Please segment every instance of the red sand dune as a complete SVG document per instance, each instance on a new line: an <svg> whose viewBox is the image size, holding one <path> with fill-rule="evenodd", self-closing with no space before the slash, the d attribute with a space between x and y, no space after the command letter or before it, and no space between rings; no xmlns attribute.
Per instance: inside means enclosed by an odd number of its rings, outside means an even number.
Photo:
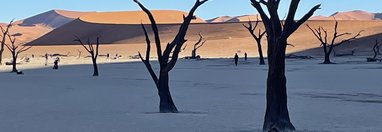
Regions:
<svg viewBox="0 0 382 132"><path fill-rule="evenodd" d="M61 52L63 53L70 52L75 53L79 47L78 44L73 42L74 36L72 35L77 35L83 39L101 37L101 41L103 44L103 52L116 53L123 53L126 55L135 55L139 51L144 51L145 47L145 39L141 28L139 24L104 24L90 23L79 20L76 20L68 24L53 31L34 41L30 44L34 45L42 51L47 51L55 49L59 45L67 48ZM181 56L190 55L191 48L193 43L198 40L198 33L202 32L208 42L201 48L199 52L202 56L215 57L229 57L237 51L248 52L250 56L257 56L256 52L257 48L253 39L247 31L242 25L244 23L200 23L198 24L191 24L186 38L188 40L186 44L188 46ZM382 21L340 21L339 32L347 32L356 33L362 30L366 31L362 33L362 37L366 37L382 33ZM318 47L320 46L318 41L308 29L306 26L302 26L296 33L291 36L289 43L293 44L297 47L288 47L288 52L299 52ZM179 28L179 24L160 24L159 27L162 44L165 45L172 40ZM350 44L353 45L366 45L360 47L359 52L371 53L370 48L374 40L369 38L364 41L356 41ZM329 33L331 32L335 21L309 21L308 23L313 27L321 26L327 29ZM148 27L151 39L153 39L151 30ZM264 44L263 48L266 52L266 45ZM258 25L264 30L262 24ZM39 51L33 51L37 53Z"/></svg>
<svg viewBox="0 0 382 132"><path fill-rule="evenodd" d="M145 39L140 24L142 22L148 24L147 17L143 12L135 11L137 12L115 12L93 13L84 15L77 19L66 24L29 43L36 46L25 54L45 54L45 52L66 54L68 52L75 53L83 48L73 41L75 34L83 39L101 37L102 48L102 52L115 53L120 53L126 55L136 55L137 51L141 51L145 50ZM197 19L190 27L186 39L188 39L186 45L188 45L186 49L180 56L190 55L192 44L197 41L199 32L203 34L208 41L198 52L203 56L214 57L231 57L236 51L248 52L250 56L257 56L256 52L257 48L253 39L247 31L242 25L245 22L219 23L203 23L203 20ZM362 34L363 39L352 42L350 45L358 45L360 52L371 53L370 47L373 43L375 37L368 37L374 35L379 36L382 32L382 21L340 21L339 32L348 32L355 33L362 30L366 30ZM159 25L160 35L163 45L172 40L175 34L178 30L181 19L184 12L174 11L154 11L154 15L158 21ZM295 32L288 41L297 47L288 47L288 52L297 52L319 47L321 45L305 25ZM308 23L313 27L321 26L327 29L331 33L335 21L309 21ZM151 29L146 25L152 40L153 39ZM344 46L346 50L356 46ZM248 16L240 16L241 20L245 19ZM264 44L264 51L266 51L266 45ZM259 26L264 30L261 23ZM125 15L127 17L120 17Z"/></svg>
<svg viewBox="0 0 382 132"><path fill-rule="evenodd" d="M257 19L261 20L261 17L258 15L243 15L241 16L233 17L233 18L227 21L228 22L241 22L256 21Z"/></svg>
<svg viewBox="0 0 382 132"><path fill-rule="evenodd" d="M240 22L255 21L257 20L257 17L260 21L261 19L261 17L256 14L257 15L245 15L232 17L230 16L223 16L217 17L206 21L210 23L215 23L230 22Z"/></svg>
<svg viewBox="0 0 382 132"><path fill-rule="evenodd" d="M142 11L123 11L121 12L101 12L93 13L81 16L80 20L90 23L107 24L141 24L139 23L149 24L150 22L146 14ZM153 10L151 11L158 24L165 24L182 23L183 21L183 15L186 16L187 14L186 12L171 10ZM205 23L205 21L197 17L196 19L191 22L195 23Z"/></svg>
<svg viewBox="0 0 382 132"><path fill-rule="evenodd" d="M77 12L73 11L57 10L52 10L47 12L22 20L21 21L20 25L28 26L33 25L43 25L54 29L55 28L59 27L73 20L78 18L83 15L90 13L91 12Z"/></svg>
<svg viewBox="0 0 382 132"><path fill-rule="evenodd" d="M19 33L23 35L17 38L17 43L26 43L36 39L49 32L58 27L59 27L76 19L82 15L89 13L87 12L77 12L73 11L57 10L53 10L46 12L21 20L13 22L13 26L10 31L12 35L13 34ZM0 25L4 26L8 25L4 23Z"/></svg>
<svg viewBox="0 0 382 132"><path fill-rule="evenodd" d="M149 22L145 13L141 11L135 11L113 12L82 12L59 10L51 10L26 19L15 22L13 27L11 31L12 34L19 33L23 34L22 36L18 37L18 41L21 43L29 42L38 38L45 34L70 22L79 18L82 22L83 21L87 23L108 24L138 24L142 22L145 23L149 23ZM154 16L159 24L170 23L181 23L183 20L183 16L188 14L185 12L170 10L157 10L152 12ZM205 23L205 21L199 18L195 19L197 20L193 20L193 23ZM68 35L73 35L72 33Z"/></svg>
<svg viewBox="0 0 382 132"><path fill-rule="evenodd" d="M378 13L371 13L364 11L358 10L354 10L356 11L342 12L337 12L330 16L316 16L311 18L310 20L334 20L334 17L337 20L381 20L382 16Z"/></svg>

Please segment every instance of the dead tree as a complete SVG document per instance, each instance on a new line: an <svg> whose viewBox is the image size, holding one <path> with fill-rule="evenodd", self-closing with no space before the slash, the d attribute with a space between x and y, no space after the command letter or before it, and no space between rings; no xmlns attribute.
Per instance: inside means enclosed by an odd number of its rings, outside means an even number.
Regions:
<svg viewBox="0 0 382 132"><path fill-rule="evenodd" d="M159 97L160 98L159 111L162 113L177 113L178 111L174 103L170 93L169 84L169 72L174 68L176 63L178 59L179 53L183 45L186 41L185 38L187 31L192 19L195 19L194 14L198 7L208 1L206 0L196 0L196 2L192 8L187 16L183 16L183 22L180 26L180 28L176 36L172 42L168 43L165 49L162 54L161 41L159 35L157 24L151 12L145 7L137 0L133 1L138 4L141 9L146 13L151 23L151 27L154 34L155 41L158 60L160 67L159 76L157 76L152 67L150 63L150 39L145 27L142 23L142 27L146 38L147 45L146 56L145 60L139 52L139 56L145 65L149 72L157 88Z"/></svg>
<svg viewBox="0 0 382 132"><path fill-rule="evenodd" d="M377 59L375 58L379 55L380 49L380 44L377 39L375 42L375 45L373 47L374 54L373 59Z"/></svg>
<svg viewBox="0 0 382 132"><path fill-rule="evenodd" d="M380 45L380 41L379 43L377 39L376 38L375 43L373 47L374 56L371 58L367 58L367 62L373 62L377 61L377 56L379 55Z"/></svg>
<svg viewBox="0 0 382 132"><path fill-rule="evenodd" d="M12 27L13 23L14 20L11 20L7 26L6 25L5 29L1 26L0 26L2 33L0 36L2 38L0 42L1 42L0 49L0 64L2 64L3 54L7 37L7 33L8 34L11 27Z"/></svg>
<svg viewBox="0 0 382 132"><path fill-rule="evenodd" d="M78 50L78 58L81 58L82 52L81 50Z"/></svg>
<svg viewBox="0 0 382 132"><path fill-rule="evenodd" d="M268 70L266 102L266 110L263 127L263 131L269 132L270 131L294 131L295 129L292 123L291 123L287 106L287 90L286 86L285 65L285 56L286 48L288 44L287 40L298 28L314 14L314 12L320 8L320 4L314 7L298 21L295 20L295 16L300 0L290 0L290 4L288 13L284 22L280 19L278 12L279 5L281 0L250 0L253 7L257 10L261 17L265 27L267 36L268 50ZM264 7L267 8L267 13L265 12Z"/></svg>
<svg viewBox="0 0 382 132"><path fill-rule="evenodd" d="M201 57L198 57L197 52L197 50L203 46L207 40L203 38L204 37L200 34L202 33L199 33L199 40L194 44L192 52L191 59L196 59Z"/></svg>
<svg viewBox="0 0 382 132"><path fill-rule="evenodd" d="M17 35L11 35L9 32L5 35L8 37L9 41L9 43L5 43L5 47L7 47L7 49L11 52L12 56L12 71L10 72L18 72L16 65L17 65L17 59L19 54L28 50L33 47L31 46L26 46L26 45L22 43L16 44L16 37ZM17 34L19 35L21 34Z"/></svg>
<svg viewBox="0 0 382 132"><path fill-rule="evenodd" d="M321 64L333 64L330 60L330 56L334 48L343 44L350 41L354 40L361 35L361 30L359 33L352 37L347 39L345 39L338 43L336 43L336 40L341 37L348 35L350 35L352 34L347 32L345 33L338 33L338 21L335 21L334 30L333 36L331 40L328 40L329 34L328 36L328 31L323 28L324 27L319 27L316 29L311 28L307 23L307 27L311 30L314 35L320 42L324 52L324 56L325 58L323 63Z"/></svg>
<svg viewBox="0 0 382 132"><path fill-rule="evenodd" d="M243 24L243 25L250 33L255 40L257 44L259 57L259 62L260 60L259 64L261 65L265 65L265 61L264 60L262 48L261 41L266 32L267 31L261 31L261 29L259 29L257 35L256 34L256 30L258 26L259 22L258 16L254 26L253 25L251 21L248 22L248 25Z"/></svg>
<svg viewBox="0 0 382 132"><path fill-rule="evenodd" d="M94 45L94 43L90 42L90 38L88 38L87 42L86 40L86 44L84 43L83 42L79 37L75 36L77 38L73 41L79 42L91 56L93 65L93 76L99 76L98 66L97 63L97 59L99 55L99 37L97 37L96 42ZM95 44L95 47L94 46Z"/></svg>

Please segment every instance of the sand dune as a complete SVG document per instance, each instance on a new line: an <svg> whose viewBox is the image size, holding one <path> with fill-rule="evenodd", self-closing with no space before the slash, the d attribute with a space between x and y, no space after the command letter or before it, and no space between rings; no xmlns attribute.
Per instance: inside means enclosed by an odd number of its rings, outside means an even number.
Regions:
<svg viewBox="0 0 382 132"><path fill-rule="evenodd" d="M332 15L328 16L316 16L311 18L310 20L334 20L334 17L337 20L380 20L382 19L382 15L379 13L372 13L364 11L358 10L353 10L355 11L341 12L337 12Z"/></svg>
<svg viewBox="0 0 382 132"><path fill-rule="evenodd" d="M76 19L85 14L87 14L90 12L77 12L73 11L57 10L52 10L47 12L22 20L20 26L25 25L23 26L36 25L44 25L53 29L61 26L75 19Z"/></svg>
<svg viewBox="0 0 382 132"><path fill-rule="evenodd" d="M372 13L360 10L356 10L352 11L342 12L337 12L329 16L324 16L320 15L311 17L310 20L334 20L335 17L337 21L338 20L382 20L382 13ZM256 20L257 18L257 14L256 15L252 15L232 16L222 16L207 20L207 22L211 23L226 22L244 22L249 20ZM261 17L258 18L261 20Z"/></svg>
<svg viewBox="0 0 382 132"><path fill-rule="evenodd" d="M110 24L138 24L142 22L147 23L149 22L146 15L141 11L136 11L114 12L81 12L61 10L51 10L23 20L16 21L11 31L13 33L11 34L20 33L24 35L18 37L18 41L21 43L29 42L38 38L51 31L77 19L80 18L80 20L87 23ZM158 10L153 12L154 16L157 19L158 23L178 23L182 22L182 16L187 14L186 12L166 10ZM199 18L198 18L192 22L199 23L204 23L205 21ZM7 25L4 22L2 25L3 26ZM73 34L69 34L67 35L73 36ZM65 27L71 27L70 25Z"/></svg>
<svg viewBox="0 0 382 132"><path fill-rule="evenodd" d="M207 20L207 22L211 23L215 23L230 22L242 22L253 21L257 20L257 18L260 20L261 20L261 16L257 17L258 16L257 14L255 15L245 15L232 17L230 16L222 16Z"/></svg>
<svg viewBox="0 0 382 132"><path fill-rule="evenodd" d="M90 23L107 24L138 24L142 23L146 24L150 23L150 22L146 14L142 11L126 11L122 12L101 12L88 14L80 17L80 20ZM153 10L152 13L158 24L164 24L179 23L183 22L183 15L187 16L186 12L177 11L173 10ZM199 18L196 18L196 20L193 20L193 23L205 23L205 21Z"/></svg>
<svg viewBox="0 0 382 132"><path fill-rule="evenodd" d="M22 22L18 21L15 21L13 25L11 29L10 28L10 33L13 34L22 34L22 36L17 37L17 39L16 43L26 43L36 39L40 37L46 33L52 30L52 29L43 25L39 24L35 25L23 26L18 25ZM2 23L0 25L5 28L8 24ZM7 39L6 41L8 42L9 40Z"/></svg>
<svg viewBox="0 0 382 132"><path fill-rule="evenodd" d="M207 22L212 23L217 23L226 22L234 17L228 16L220 16L218 17L207 20Z"/></svg>
<svg viewBox="0 0 382 132"><path fill-rule="evenodd" d="M240 16L234 17L233 18L227 21L228 22L243 22L252 21L256 21L257 19L261 20L261 17L258 15L244 15Z"/></svg>
<svg viewBox="0 0 382 132"><path fill-rule="evenodd" d="M90 38L94 38L97 36L101 36L101 42L106 44L102 46L102 53L118 53L127 56L137 55L137 51L145 51L145 39L140 25L128 24L97 24L84 22L80 20L76 20L64 26L59 28L32 42L29 44L36 45L29 53L33 53L38 54L53 51L59 53L65 54L68 52L77 53L77 50L82 48L72 41L75 34L85 39ZM234 53L239 52L241 53L248 52L250 56L257 56L257 49L254 41L244 27L243 29L242 23L204 23L200 24L191 24L189 30L187 37L188 40L186 50L180 54L183 56L189 56L191 51L191 45L198 40L197 34L200 32L208 39L205 45L198 52L201 56L216 57L231 57ZM340 21L340 25L339 28L340 32L347 32L356 33L362 30L366 30L362 33L362 37L366 37L377 34L380 34L382 30L382 21ZM303 25L289 40L290 43L295 45L297 47L288 47L288 53L304 51L315 48L320 46L319 41L315 39L311 32ZM173 39L174 36L179 27L179 24L162 24L158 26L161 33L162 43L163 46ZM309 21L308 23L313 27L321 26L328 29L330 34L335 21ZM372 53L369 48L374 43L371 41L355 41L350 44L353 45L366 45L357 50L370 54ZM266 52L266 43L263 46ZM150 29L149 31L150 35L152 35ZM62 45L58 47L54 45ZM343 50L347 50L345 46Z"/></svg>
<svg viewBox="0 0 382 132"><path fill-rule="evenodd" d="M13 24L13 26L10 31L13 34L19 33L23 35L19 37L18 36L17 41L19 43L26 43L36 39L49 32L58 27L59 27L76 19L80 16L89 13L87 12L77 12L73 11L57 10L50 10L52 11L45 12L25 19L16 21ZM1 26L5 26L8 24L2 23Z"/></svg>
<svg viewBox="0 0 382 132"><path fill-rule="evenodd" d="M39 25L29 26L20 26L16 25L11 28L10 32L13 34L19 33L23 35L19 37L17 37L17 43L26 43L36 39L47 33L51 31L52 29L47 27L43 25L37 24Z"/></svg>

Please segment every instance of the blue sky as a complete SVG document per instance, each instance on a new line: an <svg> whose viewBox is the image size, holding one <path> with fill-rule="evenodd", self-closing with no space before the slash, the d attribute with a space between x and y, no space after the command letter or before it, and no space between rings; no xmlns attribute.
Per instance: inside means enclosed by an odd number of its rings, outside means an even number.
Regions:
<svg viewBox="0 0 382 132"><path fill-rule="evenodd" d="M53 9L59 9L81 11L116 11L139 10L138 6L130 0L19 0L15 1L3 1L0 10L0 22L7 22L13 18L22 19ZM315 15L329 15L337 11L364 10L371 12L382 12L382 0L301 0L301 4L299 9L298 16L302 15L314 5L320 3L322 4L322 9L318 11ZM196 14L203 19L209 19L217 16L221 16L225 15L234 16L249 14L255 14L256 10L251 6L249 0L209 0L206 4L199 8ZM195 1L196 0L139 0L150 9L168 9L188 11ZM283 0L282 6L280 10L280 15L285 13L285 12L290 0ZM13 6L17 4L17 7Z"/></svg>

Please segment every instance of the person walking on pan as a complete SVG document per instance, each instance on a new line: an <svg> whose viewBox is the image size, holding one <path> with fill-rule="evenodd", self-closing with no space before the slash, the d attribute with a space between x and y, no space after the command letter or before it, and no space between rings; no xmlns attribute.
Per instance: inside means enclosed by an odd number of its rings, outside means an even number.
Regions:
<svg viewBox="0 0 382 132"><path fill-rule="evenodd" d="M57 57L54 62L54 64L53 69L56 70L58 69L58 62L61 60L59 59L61 58Z"/></svg>
<svg viewBox="0 0 382 132"><path fill-rule="evenodd" d="M248 57L247 53L245 51L244 58L245 56L245 61L247 61Z"/></svg>
<svg viewBox="0 0 382 132"><path fill-rule="evenodd" d="M110 54L108 52L106 56L107 57L107 61L110 62Z"/></svg>
<svg viewBox="0 0 382 132"><path fill-rule="evenodd" d="M238 64L239 57L237 53L236 52L234 59L236 67Z"/></svg>

